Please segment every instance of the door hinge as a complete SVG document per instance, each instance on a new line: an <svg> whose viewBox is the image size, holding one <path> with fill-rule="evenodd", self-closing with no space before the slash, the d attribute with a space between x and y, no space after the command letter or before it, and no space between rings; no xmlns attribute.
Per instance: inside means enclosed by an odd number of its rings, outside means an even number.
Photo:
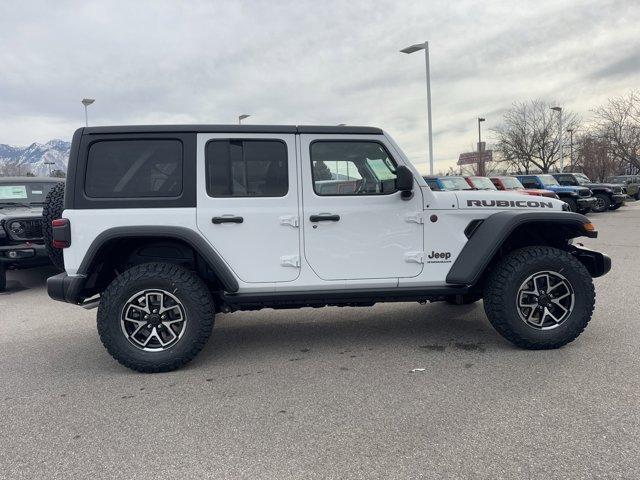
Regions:
<svg viewBox="0 0 640 480"><path fill-rule="evenodd" d="M411 252L405 253L405 261L411 263L416 263L423 264L424 262L424 254L423 250L418 252Z"/></svg>
<svg viewBox="0 0 640 480"><path fill-rule="evenodd" d="M405 221L412 223L423 224L424 222L423 214L421 212L413 214L409 214L405 216Z"/></svg>
<svg viewBox="0 0 640 480"><path fill-rule="evenodd" d="M281 262L281 266L299 268L300 266L300 257L297 255L286 255L280 257Z"/></svg>
<svg viewBox="0 0 640 480"><path fill-rule="evenodd" d="M283 216L279 217L280 223L282 225L289 225L293 227L298 227L299 225L299 220L298 216L292 215L285 215L287 216Z"/></svg>

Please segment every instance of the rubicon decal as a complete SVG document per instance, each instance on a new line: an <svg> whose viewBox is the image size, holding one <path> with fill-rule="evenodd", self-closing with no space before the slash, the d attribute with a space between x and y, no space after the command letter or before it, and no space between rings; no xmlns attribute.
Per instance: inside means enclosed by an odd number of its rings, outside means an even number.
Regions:
<svg viewBox="0 0 640 480"><path fill-rule="evenodd" d="M554 207L553 203L549 201L521 200L516 201L512 200L467 200L467 207L504 208L514 207L517 208L548 208L553 209Z"/></svg>

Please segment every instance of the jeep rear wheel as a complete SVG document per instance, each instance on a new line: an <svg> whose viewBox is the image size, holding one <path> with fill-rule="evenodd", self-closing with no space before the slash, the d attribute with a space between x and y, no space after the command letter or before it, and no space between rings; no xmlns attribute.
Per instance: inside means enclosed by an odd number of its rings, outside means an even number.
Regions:
<svg viewBox="0 0 640 480"><path fill-rule="evenodd" d="M595 293L591 277L585 267L569 253L552 247L527 247L512 252L500 261L489 277L485 289L484 304L487 317L496 330L509 341L520 347L530 349L549 349L558 348L572 341L579 336L591 319L595 300Z"/></svg>
<svg viewBox="0 0 640 480"><path fill-rule="evenodd" d="M43 207L43 234L46 250L52 263L60 270L64 270L63 250L53 247L52 228L52 221L61 218L64 206L64 194L65 184L61 182L52 188L46 197Z"/></svg>
<svg viewBox="0 0 640 480"><path fill-rule="evenodd" d="M210 336L214 319L214 307L211 295L207 287L195 273L177 265L162 263L149 263L134 266L115 279L102 294L97 317L98 331L102 342L112 356L126 367L143 372L164 372L179 368L193 359L202 349Z"/></svg>
<svg viewBox="0 0 640 480"><path fill-rule="evenodd" d="M598 193L593 197L597 200L592 207L592 212L600 213L606 211L609 207L611 203L610 199L607 195L602 193Z"/></svg>

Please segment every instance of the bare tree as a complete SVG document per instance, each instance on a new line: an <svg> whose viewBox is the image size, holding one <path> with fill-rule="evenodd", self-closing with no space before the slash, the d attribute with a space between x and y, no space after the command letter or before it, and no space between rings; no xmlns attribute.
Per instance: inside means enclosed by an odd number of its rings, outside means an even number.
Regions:
<svg viewBox="0 0 640 480"><path fill-rule="evenodd" d="M592 180L601 181L610 176L620 174L624 168L619 158L613 155L612 149L609 141L596 133L592 132L588 132L578 137L576 144L576 154L574 163L574 167L587 175Z"/></svg>
<svg viewBox="0 0 640 480"><path fill-rule="evenodd" d="M539 170L545 173L549 171L560 159L559 119L557 114L550 109L554 105L537 99L532 101L514 104L505 114L501 125L493 129L498 138L496 149L502 162L506 163L508 169L517 173L528 173L532 170ZM564 129L576 129L580 122L577 115L565 110L563 114ZM563 155L568 153L566 148Z"/></svg>
<svg viewBox="0 0 640 480"><path fill-rule="evenodd" d="M602 139L608 142L613 156L622 162L640 168L640 91L636 90L631 92L625 96L617 97L609 100L607 104L594 110L595 118L595 128Z"/></svg>

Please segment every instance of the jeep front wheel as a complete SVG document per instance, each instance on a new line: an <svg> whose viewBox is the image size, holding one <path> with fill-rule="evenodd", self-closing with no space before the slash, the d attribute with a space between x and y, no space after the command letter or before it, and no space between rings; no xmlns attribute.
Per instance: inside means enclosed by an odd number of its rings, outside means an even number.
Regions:
<svg viewBox="0 0 640 480"><path fill-rule="evenodd" d="M599 193L594 196L596 201L592 207L592 211L596 213L600 213L606 211L609 207L611 203L610 199L608 195L601 193Z"/></svg>
<svg viewBox="0 0 640 480"><path fill-rule="evenodd" d="M571 212L577 212L578 210L578 206L576 200L575 200L571 198L564 198L563 201L568 205L570 213Z"/></svg>
<svg viewBox="0 0 640 480"><path fill-rule="evenodd" d="M117 277L102 294L97 317L98 331L102 342L110 354L124 366L142 372L165 372L179 368L193 359L202 349L210 336L214 319L214 309L212 297L207 287L195 273L177 265L162 263L149 263L134 266Z"/></svg>
<svg viewBox="0 0 640 480"><path fill-rule="evenodd" d="M585 267L570 253L555 248L539 246L523 248L510 253L500 261L489 277L485 287L484 304L489 321L502 336L519 347L530 349L549 349L558 348L572 341L580 335L590 321L594 307L595 293L591 277Z"/></svg>

